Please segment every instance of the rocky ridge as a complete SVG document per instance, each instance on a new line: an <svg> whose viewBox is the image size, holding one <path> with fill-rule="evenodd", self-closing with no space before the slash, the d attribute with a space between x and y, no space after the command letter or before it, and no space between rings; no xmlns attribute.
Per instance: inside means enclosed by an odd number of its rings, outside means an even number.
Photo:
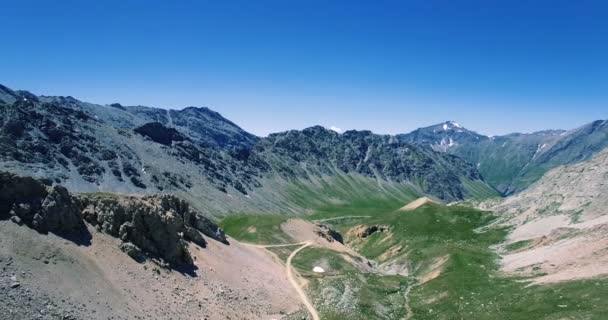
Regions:
<svg viewBox="0 0 608 320"><path fill-rule="evenodd" d="M189 107L182 110L171 110L115 104L104 106L83 102L71 97L37 96L25 91L15 91L0 86L0 165L4 170L21 175L47 179L72 191L85 192L110 192L126 194L141 194L170 193L186 200L199 210L218 216L233 212L254 211L263 212L279 210L291 201L286 195L267 190L269 185L311 181L316 177L333 177L339 174L354 174L386 182L408 185L417 191L450 201L472 196L471 180L478 189L494 193L482 180L476 168L458 158L399 141L393 137L374 134L368 131L350 131L341 135L320 127L276 134L266 138L255 137L208 108Z"/></svg>
<svg viewBox="0 0 608 320"><path fill-rule="evenodd" d="M420 145L458 156L476 166L486 182L506 196L523 190L542 177L544 173L560 165L576 163L587 160L608 146L608 121L598 120L569 131L561 130L547 130L526 134L516 133L500 136L488 137L466 129L453 121L418 129L410 133L397 135L398 140Z"/></svg>
<svg viewBox="0 0 608 320"><path fill-rule="evenodd" d="M140 260L147 257L158 258L170 265L177 266L181 265L192 266L193 262L187 248L187 242L190 241L202 247L207 245L203 235L227 244L226 237L220 228L200 213L190 208L187 202L171 195L133 196L123 196L111 194L93 194L71 195L62 185L48 186L39 181L29 177L19 177L9 173L0 172L0 217L8 218L19 224L23 223L40 232L49 232L68 237L78 236L79 241L86 240L88 231L85 222L102 232L122 240L121 249L135 259Z"/></svg>

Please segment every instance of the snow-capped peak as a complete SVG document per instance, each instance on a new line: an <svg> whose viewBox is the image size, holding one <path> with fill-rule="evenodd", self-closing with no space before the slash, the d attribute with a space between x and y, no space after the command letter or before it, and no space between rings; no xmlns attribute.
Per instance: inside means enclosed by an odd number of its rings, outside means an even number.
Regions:
<svg viewBox="0 0 608 320"><path fill-rule="evenodd" d="M458 128L462 128L462 126L458 123L453 121L449 121L450 124L454 127Z"/></svg>
<svg viewBox="0 0 608 320"><path fill-rule="evenodd" d="M444 131L451 130L455 129L456 128L460 129L463 128L459 123L452 121L446 121L442 126L444 130Z"/></svg>

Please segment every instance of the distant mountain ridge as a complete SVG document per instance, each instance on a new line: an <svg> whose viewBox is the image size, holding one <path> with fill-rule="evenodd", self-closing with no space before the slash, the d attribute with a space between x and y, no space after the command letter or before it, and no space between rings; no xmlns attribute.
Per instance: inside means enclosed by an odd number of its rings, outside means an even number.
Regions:
<svg viewBox="0 0 608 320"><path fill-rule="evenodd" d="M516 133L500 136L488 137L466 129L452 121L447 122L415 130L410 133L397 135L399 140L424 146L458 156L477 166L484 180L499 191L506 195L512 194L524 189L537 180L548 170L561 165L579 162L590 158L608 146L608 121L599 120L569 131L561 130L545 130L528 134Z"/></svg>
<svg viewBox="0 0 608 320"><path fill-rule="evenodd" d="M71 191L82 192L106 191L130 194L173 193L189 201L200 210L222 215L234 212L277 212L288 207L295 211L306 210L306 204L294 204L293 186L319 189L318 179L340 180L353 178L380 193L385 193L387 186L402 186L419 195L428 194L447 201L497 194L483 180L475 167L456 157L417 146L386 135L379 135L366 131L350 131L342 134L320 127L274 134L266 138L256 137L210 109L190 107L180 110L169 110L139 106L124 106L117 103L105 106L80 101L72 97L37 96L25 91L14 91L2 86L0 92L0 168L17 174L42 178L64 185ZM346 188L357 188L347 183Z"/></svg>

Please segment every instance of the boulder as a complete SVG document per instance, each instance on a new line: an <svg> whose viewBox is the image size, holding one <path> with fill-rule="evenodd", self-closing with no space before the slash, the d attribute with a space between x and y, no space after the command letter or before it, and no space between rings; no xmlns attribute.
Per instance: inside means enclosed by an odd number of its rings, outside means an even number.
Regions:
<svg viewBox="0 0 608 320"><path fill-rule="evenodd" d="M21 177L8 173L0 172L0 217L8 217L14 222L20 224L25 224L40 232L67 233L81 230L85 227L80 216L79 208L65 188L61 186L48 186L38 180L27 177Z"/></svg>

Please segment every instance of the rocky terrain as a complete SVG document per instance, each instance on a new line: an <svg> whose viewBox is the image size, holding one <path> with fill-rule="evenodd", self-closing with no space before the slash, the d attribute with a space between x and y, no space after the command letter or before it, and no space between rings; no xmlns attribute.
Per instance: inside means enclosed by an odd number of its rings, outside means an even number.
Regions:
<svg viewBox="0 0 608 320"><path fill-rule="evenodd" d="M506 252L503 261L504 271L537 275L536 282L550 282L589 278L608 274L608 216L606 209L608 202L608 150L604 150L591 159L577 164L561 166L550 171L527 190L497 203L490 202L485 204L487 208L502 214L499 223L514 227L505 248L514 247L517 249Z"/></svg>
<svg viewBox="0 0 608 320"><path fill-rule="evenodd" d="M18 224L25 224L42 233L50 232L85 243L90 237L85 222L102 232L122 240L121 249L138 261L148 256L162 259L162 261L175 266L193 266L193 261L187 249L187 241L191 241L201 247L205 247L204 235L221 242L227 243L225 236L220 228L198 212L191 210L187 202L170 195L140 196L125 196L110 194L97 194L73 196L61 185L50 187L30 177L19 177L9 173L0 172L0 189L1 217L5 217Z"/></svg>
<svg viewBox="0 0 608 320"><path fill-rule="evenodd" d="M569 131L559 130L548 130L527 134L515 133L502 136L496 136L488 137L469 130L452 121L416 130L407 134L397 135L399 140L429 147L433 149L456 155L475 165L478 169L485 181L502 193L508 195L521 191L540 178L544 173L553 168L565 164L575 163L589 159L608 146L608 121L599 120Z"/></svg>
<svg viewBox="0 0 608 320"><path fill-rule="evenodd" d="M528 319L530 314L563 319L575 317L593 319L603 311L595 298L581 300L581 289L601 296L608 288L604 278L608 273L608 215L604 212L608 202L608 124L601 120L568 132L557 130L492 137L477 134L452 121L394 136L352 130L340 133L318 126L255 137L207 107L172 110L135 106L89 104L70 97L41 96L0 86L0 298L0 319L447 319L454 315L483 319ZM494 213L469 207L472 202ZM500 199L498 191L511 196Z"/></svg>
<svg viewBox="0 0 608 320"><path fill-rule="evenodd" d="M19 177L9 173L0 173L0 294L3 302L0 308L0 319L267 319L299 311L298 301L285 277L281 278L282 266L260 251L227 239L221 229L182 200L170 195L126 196L111 194L89 194L73 195L59 185L50 186L29 177Z"/></svg>
<svg viewBox="0 0 608 320"><path fill-rule="evenodd" d="M482 182L481 176L475 167L457 157L436 152L410 144L399 142L393 136L373 134L369 131L347 131L341 134L316 125L301 131L289 131L284 133L272 134L255 145L253 153L263 156L274 172L287 178L330 175L335 175L335 172L354 173L380 180L411 184L425 193L431 194L439 198L449 200L463 199L474 196L464 182ZM493 193L492 189L485 186L487 193Z"/></svg>
<svg viewBox="0 0 608 320"><path fill-rule="evenodd" d="M182 110L170 110L115 104L104 106L83 102L70 97L37 96L25 91L14 91L0 85L0 165L3 170L23 175L47 179L72 191L85 192L110 192L132 194L152 194L160 192L175 194L185 199L198 209L217 216L236 211L255 211L262 212L282 210L289 196L270 190L277 184L309 183L313 177L334 177L339 174L361 175L370 179L407 185L421 193L426 193L445 200L458 200L482 194L494 194L493 190L485 184L476 168L459 158L401 142L392 137L373 134L367 131L351 131L341 134L319 127L276 134L261 139L246 132L217 113L206 108L189 107Z"/></svg>

